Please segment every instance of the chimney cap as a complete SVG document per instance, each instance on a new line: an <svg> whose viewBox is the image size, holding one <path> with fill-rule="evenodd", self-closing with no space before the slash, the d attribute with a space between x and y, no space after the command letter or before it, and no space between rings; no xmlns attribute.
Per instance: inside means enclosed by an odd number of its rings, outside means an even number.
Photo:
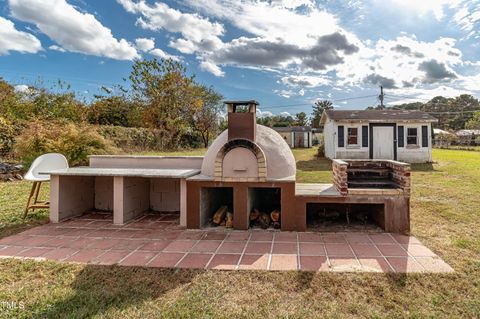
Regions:
<svg viewBox="0 0 480 319"><path fill-rule="evenodd" d="M259 103L255 100L232 100L230 101L224 101L224 104L229 104L237 106L238 105L248 105L252 104L259 105Z"/></svg>

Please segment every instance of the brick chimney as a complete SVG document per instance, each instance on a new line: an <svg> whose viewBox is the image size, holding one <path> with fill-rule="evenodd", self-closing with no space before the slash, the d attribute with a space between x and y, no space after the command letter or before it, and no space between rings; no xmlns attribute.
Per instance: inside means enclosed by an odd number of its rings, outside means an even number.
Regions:
<svg viewBox="0 0 480 319"><path fill-rule="evenodd" d="M254 142L256 135L256 108L259 102L252 100L248 101L227 101L223 102L227 105L228 117L228 141L235 139L245 139Z"/></svg>

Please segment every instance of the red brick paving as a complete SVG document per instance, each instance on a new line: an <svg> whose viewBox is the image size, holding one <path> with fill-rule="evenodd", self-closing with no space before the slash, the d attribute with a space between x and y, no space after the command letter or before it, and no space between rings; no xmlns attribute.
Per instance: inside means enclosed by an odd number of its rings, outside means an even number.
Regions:
<svg viewBox="0 0 480 319"><path fill-rule="evenodd" d="M120 265L129 266L146 266L147 264L156 254L155 252L139 251L135 251L120 261Z"/></svg>
<svg viewBox="0 0 480 319"><path fill-rule="evenodd" d="M96 258L95 258L94 262L100 264L105 265L109 265L116 264L119 262L131 253L131 251L125 250L110 250L112 251L108 251L101 255Z"/></svg>
<svg viewBox="0 0 480 319"><path fill-rule="evenodd" d="M297 254L288 254L284 255L272 255L269 269L272 270L297 270L298 268L297 258Z"/></svg>
<svg viewBox="0 0 480 319"><path fill-rule="evenodd" d="M385 258L381 257L374 257L370 258L359 258L358 261L360 262L361 268L364 271L381 272L392 272L393 270L388 263Z"/></svg>
<svg viewBox="0 0 480 319"><path fill-rule="evenodd" d="M352 250L353 248L354 254L358 257L381 257L382 253L378 250L376 246L371 244L351 244Z"/></svg>
<svg viewBox="0 0 480 319"><path fill-rule="evenodd" d="M326 243L325 246L327 253L328 256L345 257L354 257L354 253L353 253L351 248L349 244L343 243Z"/></svg>
<svg viewBox="0 0 480 319"><path fill-rule="evenodd" d="M272 253L275 254L293 254L297 255L298 250L298 246L297 242L283 243L284 242L280 243L274 242L273 247Z"/></svg>
<svg viewBox="0 0 480 319"><path fill-rule="evenodd" d="M217 253L230 254L241 254L244 250L246 245L246 241L234 242L235 241L230 242L224 241L217 251Z"/></svg>
<svg viewBox="0 0 480 319"><path fill-rule="evenodd" d="M207 267L209 269L219 269L232 270L236 269L236 267L240 259L241 255L242 254L215 254L215 255L210 262Z"/></svg>
<svg viewBox="0 0 480 319"><path fill-rule="evenodd" d="M340 233L312 232L287 232L255 230L239 231L221 229L195 230L185 230L178 226L178 214L157 214L147 215L124 225L113 225L111 218L102 213L77 218L58 224L46 224L0 240L0 258L28 258L109 265L189 268L243 270L299 270L310 271L423 272L453 272L452 268L414 237L396 234L353 232Z"/></svg>
<svg viewBox="0 0 480 319"><path fill-rule="evenodd" d="M175 266L182 258L186 254L182 253L171 253L163 252L161 253L160 253L150 261L147 265L147 266L154 267L167 267L171 268Z"/></svg>
<svg viewBox="0 0 480 319"><path fill-rule="evenodd" d="M105 252L102 250L83 249L79 251L75 254L67 258L66 261L74 262L87 263L91 262L92 261L99 256Z"/></svg>
<svg viewBox="0 0 480 319"><path fill-rule="evenodd" d="M267 255L257 255L243 254L239 264L238 269L243 270L267 270L268 268L268 264L269 256Z"/></svg>
<svg viewBox="0 0 480 319"><path fill-rule="evenodd" d="M180 241L174 241L172 242L163 249L163 251L168 252L189 252L193 246L197 245L197 241L193 240L182 240Z"/></svg>
<svg viewBox="0 0 480 319"><path fill-rule="evenodd" d="M350 258L334 257L329 259L331 269L334 271L359 271L360 269L360 265L357 259L353 258Z"/></svg>
<svg viewBox="0 0 480 319"><path fill-rule="evenodd" d="M211 258L212 258L213 254L201 253L188 253L177 265L177 267L182 268L187 268L202 269L206 267Z"/></svg>
<svg viewBox="0 0 480 319"><path fill-rule="evenodd" d="M321 256L300 256L300 262L301 270L310 271L328 271L329 267L327 257Z"/></svg>
<svg viewBox="0 0 480 319"><path fill-rule="evenodd" d="M309 242L301 242L299 243L300 255L303 256L326 256L325 245L321 243Z"/></svg>
<svg viewBox="0 0 480 319"><path fill-rule="evenodd" d="M247 254L267 254L271 253L272 243L268 242L257 242L251 241L247 243L247 244L245 252Z"/></svg>
<svg viewBox="0 0 480 319"><path fill-rule="evenodd" d="M213 253L217 250L221 243L221 241L215 240L202 240L197 242L197 244L190 249L191 252L206 253Z"/></svg>

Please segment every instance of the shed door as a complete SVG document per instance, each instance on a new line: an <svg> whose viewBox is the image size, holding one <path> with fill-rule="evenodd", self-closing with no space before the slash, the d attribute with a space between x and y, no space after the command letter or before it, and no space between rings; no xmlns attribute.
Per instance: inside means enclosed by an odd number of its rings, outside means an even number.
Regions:
<svg viewBox="0 0 480 319"><path fill-rule="evenodd" d="M394 128L391 126L373 126L373 132L372 136L373 140L373 159L394 159Z"/></svg>
<svg viewBox="0 0 480 319"><path fill-rule="evenodd" d="M304 140L304 133L302 132L294 132L295 140L295 146L296 148L299 147L303 148L305 143Z"/></svg>

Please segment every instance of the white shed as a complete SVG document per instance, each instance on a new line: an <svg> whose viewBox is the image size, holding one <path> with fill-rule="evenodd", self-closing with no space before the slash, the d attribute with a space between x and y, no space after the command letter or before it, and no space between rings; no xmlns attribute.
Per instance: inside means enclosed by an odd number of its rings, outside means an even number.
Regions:
<svg viewBox="0 0 480 319"><path fill-rule="evenodd" d="M424 112L413 110L326 110L321 117L320 123L324 128L325 156L331 159L391 159L411 163L423 163L432 161L432 130L431 125L438 120Z"/></svg>

